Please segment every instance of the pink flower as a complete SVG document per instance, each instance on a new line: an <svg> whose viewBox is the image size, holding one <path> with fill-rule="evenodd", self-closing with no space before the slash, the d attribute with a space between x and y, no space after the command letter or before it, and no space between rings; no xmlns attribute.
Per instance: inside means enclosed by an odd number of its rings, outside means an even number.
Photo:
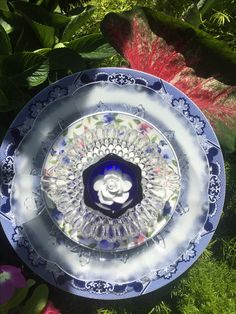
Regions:
<svg viewBox="0 0 236 314"><path fill-rule="evenodd" d="M144 242L147 238L142 234L140 234L135 240L135 244L140 244Z"/></svg>
<svg viewBox="0 0 236 314"><path fill-rule="evenodd" d="M146 123L142 123L138 125L139 132L140 130L142 134L143 132L143 134L148 132L149 129L151 129L150 125Z"/></svg>
<svg viewBox="0 0 236 314"><path fill-rule="evenodd" d="M53 303L50 301L49 300L46 306L41 313L42 314L61 314L60 310L54 307Z"/></svg>
<svg viewBox="0 0 236 314"><path fill-rule="evenodd" d="M14 266L8 265L0 265L0 304L4 304L5 303L12 297L14 293L17 288L25 288L26 286L26 281L24 277L21 272L21 269Z"/></svg>

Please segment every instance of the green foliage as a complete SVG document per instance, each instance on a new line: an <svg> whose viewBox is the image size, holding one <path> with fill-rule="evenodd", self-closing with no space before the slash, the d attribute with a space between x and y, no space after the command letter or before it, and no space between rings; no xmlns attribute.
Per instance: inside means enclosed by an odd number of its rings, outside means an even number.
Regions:
<svg viewBox="0 0 236 314"><path fill-rule="evenodd" d="M93 13L94 8L92 7L90 7L81 13L75 16L72 16L69 23L67 25L64 30L61 41L62 40L64 42L71 40L72 37L81 27L91 16Z"/></svg>
<svg viewBox="0 0 236 314"><path fill-rule="evenodd" d="M117 311L113 309L106 309L102 308L97 310L97 314L117 314Z"/></svg>
<svg viewBox="0 0 236 314"><path fill-rule="evenodd" d="M90 6L84 7L80 6L66 13L59 13L57 1L21 1L1 1L0 6L0 112L11 111L17 109L25 104L26 101L36 93L36 87L42 84L42 88L49 83L64 76L84 69L90 67L94 67L94 62L108 58L116 54L116 51L111 47L97 30L95 34L91 34L87 37L78 34L94 12L94 8Z"/></svg>
<svg viewBox="0 0 236 314"><path fill-rule="evenodd" d="M37 53L31 52L21 52L23 53L18 53L7 57L2 61L2 65L1 69L2 75L11 79L16 82L18 86L24 86L31 87L39 85L44 82L47 78L49 70L48 61L45 57Z"/></svg>
<svg viewBox="0 0 236 314"><path fill-rule="evenodd" d="M86 64L83 58L79 55L75 51L65 47L62 48L54 49L50 51L48 55L49 59L50 68L53 72L54 69L55 71L62 70L69 70L72 72L76 72L85 68Z"/></svg>
<svg viewBox="0 0 236 314"><path fill-rule="evenodd" d="M216 127L218 131L217 134L219 140L221 144L225 151L226 152L231 153L235 151L236 149L236 137L234 133L223 123L219 120L216 123Z"/></svg>
<svg viewBox="0 0 236 314"><path fill-rule="evenodd" d="M226 22L230 22L232 18L226 11L226 10L221 11L223 12L218 11L214 13L211 17L211 21L212 19L213 23L217 23L220 27L221 26L225 25Z"/></svg>
<svg viewBox="0 0 236 314"><path fill-rule="evenodd" d="M8 11L8 9L7 0L1 0L0 3L0 10L7 11Z"/></svg>
<svg viewBox="0 0 236 314"><path fill-rule="evenodd" d="M27 296L31 287L35 284L35 281L31 279L28 279L26 288L17 289L17 290L11 299L6 303L2 305L0 305L0 313L4 313L2 314L8 313L8 311L19 306L25 299Z"/></svg>
<svg viewBox="0 0 236 314"><path fill-rule="evenodd" d="M0 26L0 44L1 42L0 49L0 55L10 54L12 49L11 46L10 40L5 30L2 26L1 24Z"/></svg>
<svg viewBox="0 0 236 314"><path fill-rule="evenodd" d="M173 292L173 295L177 303L180 313L189 314L216 314L220 313L225 314L230 314L235 313L236 307L236 270L228 267L225 263L217 261L212 257L210 256L203 255L197 263L197 265L190 270L186 278L182 279L180 283Z"/></svg>
<svg viewBox="0 0 236 314"><path fill-rule="evenodd" d="M147 313L148 314L171 314L172 312L169 306L162 301L160 304L155 306L152 310Z"/></svg>
<svg viewBox="0 0 236 314"><path fill-rule="evenodd" d="M223 0L221 1L217 1L211 9L206 12L203 19L201 26L204 30L212 34L217 38L221 39L227 42L232 49L236 51L236 23L235 19L236 15L236 0Z"/></svg>
<svg viewBox="0 0 236 314"><path fill-rule="evenodd" d="M22 314L37 314L42 312L46 305L48 300L48 295L49 291L47 285L45 284L39 284L41 285L37 286L33 292L32 296L28 299L25 305L22 310Z"/></svg>

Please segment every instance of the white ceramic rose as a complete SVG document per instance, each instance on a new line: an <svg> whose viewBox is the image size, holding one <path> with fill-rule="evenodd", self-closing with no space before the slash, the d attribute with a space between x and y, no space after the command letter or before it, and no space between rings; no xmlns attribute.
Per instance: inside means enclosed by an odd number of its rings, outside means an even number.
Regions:
<svg viewBox="0 0 236 314"><path fill-rule="evenodd" d="M132 185L131 181L126 177L128 176L123 176L122 173L115 171L111 171L106 173L103 177L99 177L96 181L93 186L94 190L98 192L98 196L100 203L107 205L111 205L115 202L116 203L122 204L126 202L128 200L129 196L129 192L132 186Z"/></svg>

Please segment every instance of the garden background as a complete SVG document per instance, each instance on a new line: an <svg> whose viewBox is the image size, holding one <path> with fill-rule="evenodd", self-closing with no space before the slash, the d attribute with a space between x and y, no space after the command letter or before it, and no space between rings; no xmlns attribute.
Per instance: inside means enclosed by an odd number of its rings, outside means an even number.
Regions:
<svg viewBox="0 0 236 314"><path fill-rule="evenodd" d="M0 234L0 264L8 264L20 267L25 277L35 279L34 285L27 290L27 295L12 307L9 313L39 313L49 300L63 313L90 313L109 314L113 313L208 314L236 314L236 155L235 151L236 145L236 0L175 0L121 0L117 1L105 0L78 1L74 0L38 0L20 1L0 0L0 136L1 140L14 118L27 101L48 85L67 75L89 68L109 66L129 67L151 73L172 83L189 96L203 111L211 122L220 141L224 154L227 182L227 190L224 211L212 241L197 262L184 274L178 279L160 290L138 298L119 301L99 301L80 298L61 291L49 285L45 286L42 280L33 274L31 270L24 266L10 247L2 230ZM34 306L29 307L29 301L33 296ZM42 288L40 292L34 293L38 286ZM7 313L4 309L0 307L0 313ZM178 73L179 79L172 81Z"/></svg>

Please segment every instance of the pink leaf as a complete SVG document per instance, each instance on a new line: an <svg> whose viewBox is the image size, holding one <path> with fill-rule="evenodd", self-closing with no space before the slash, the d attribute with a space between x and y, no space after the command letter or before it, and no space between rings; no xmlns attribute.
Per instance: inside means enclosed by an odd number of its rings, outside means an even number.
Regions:
<svg viewBox="0 0 236 314"><path fill-rule="evenodd" d="M104 20L101 27L102 31L111 43L124 57L128 61L131 68L150 73L159 77L169 82L181 90L199 106L217 129L217 125L213 123L218 120L222 121L231 131L236 129L236 55L223 43L216 40L208 34L195 28L189 24L165 15L161 13L154 13L147 9L139 9L119 15L112 13L107 15Z"/></svg>

